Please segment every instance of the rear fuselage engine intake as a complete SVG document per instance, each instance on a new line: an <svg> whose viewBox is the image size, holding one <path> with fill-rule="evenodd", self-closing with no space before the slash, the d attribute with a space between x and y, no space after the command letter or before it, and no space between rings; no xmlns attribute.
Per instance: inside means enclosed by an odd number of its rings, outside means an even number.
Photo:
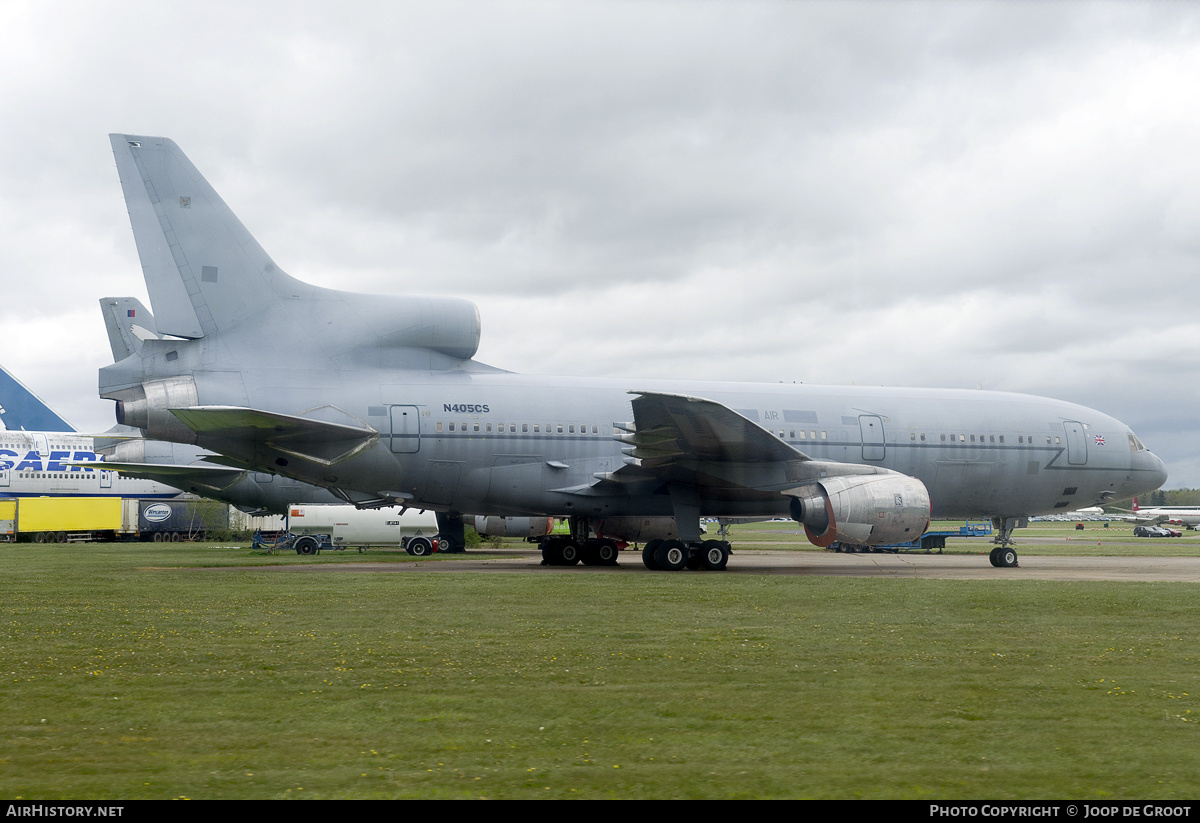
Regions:
<svg viewBox="0 0 1200 823"><path fill-rule="evenodd" d="M864 545L881 545L911 541L920 537L927 529L930 518L930 500L927 489L919 480L897 473L871 475L852 475L828 478L785 492L791 497L790 512L793 519L804 525L807 537L815 545L824 548L836 542Z"/></svg>

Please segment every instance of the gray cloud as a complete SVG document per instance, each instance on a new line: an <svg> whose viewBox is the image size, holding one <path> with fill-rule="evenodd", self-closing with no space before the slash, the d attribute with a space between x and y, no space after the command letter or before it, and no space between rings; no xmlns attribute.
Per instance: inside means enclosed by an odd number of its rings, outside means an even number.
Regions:
<svg viewBox="0 0 1200 823"><path fill-rule="evenodd" d="M553 373L992 388L1052 395L1101 408L1129 422L1169 464L1172 485L1200 486L1200 438L1192 435L1193 378L1200 333L1189 311L1200 248L1200 108L1193 79L1200 71L1200 12L1185 4L848 3L213 3L196 6L131 1L117 8L49 2L0 9L0 99L8 126L0 135L0 257L8 306L2 362L82 427L107 428L112 410L95 396L95 370L109 360L96 300L104 294L146 295L105 135L111 131L164 134L179 142L285 270L313 282L359 291L453 293L477 300L485 322L481 359L514 370Z"/></svg>

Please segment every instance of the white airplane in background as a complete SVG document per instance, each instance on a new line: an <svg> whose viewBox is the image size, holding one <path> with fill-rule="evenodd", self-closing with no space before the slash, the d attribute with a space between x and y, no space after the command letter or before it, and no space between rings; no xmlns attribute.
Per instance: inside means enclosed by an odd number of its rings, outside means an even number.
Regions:
<svg viewBox="0 0 1200 823"><path fill-rule="evenodd" d="M1190 529L1197 529L1200 525L1200 507L1192 507L1160 506L1145 508L1140 507L1136 497L1133 500L1132 519L1137 522L1166 522L1176 525L1183 525Z"/></svg>
<svg viewBox="0 0 1200 823"><path fill-rule="evenodd" d="M117 472L103 468L96 437L79 433L20 382L0 366L0 418L7 428L0 432L0 497L70 496L74 497L109 496L139 498L174 498L182 493L180 489L155 481L121 476ZM46 430L27 430L44 426ZM127 429L136 437L136 429Z"/></svg>

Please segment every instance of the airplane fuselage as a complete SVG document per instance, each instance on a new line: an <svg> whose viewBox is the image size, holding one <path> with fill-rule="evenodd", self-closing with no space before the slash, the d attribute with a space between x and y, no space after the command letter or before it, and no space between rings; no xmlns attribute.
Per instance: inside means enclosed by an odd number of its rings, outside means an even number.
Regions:
<svg viewBox="0 0 1200 823"><path fill-rule="evenodd" d="M194 372L198 405L248 406L327 419L359 421L380 433L376 442L344 461L316 468L263 448L201 436L195 441L256 466L347 492L356 499L393 496L410 506L498 515L549 514L671 516L670 496L650 488L662 482L598 483L628 463L615 426L633 420L630 390L649 390L705 397L735 410L812 459L881 467L917 478L929 489L933 517L1017 516L1050 513L1124 497L1161 482L1161 465L1121 422L1090 408L1040 397L980 391L542 377L492 372L392 372L367 383L361 370L349 375L338 370L257 370L251 365L233 382L225 370L208 377L202 369ZM764 489L758 499L725 499L719 476L701 491L702 514L734 517L786 515L788 501L778 493L790 484L782 467L774 489ZM253 397L229 389L230 385L272 385ZM314 393L329 404L312 415ZM721 469L736 474L736 465Z"/></svg>

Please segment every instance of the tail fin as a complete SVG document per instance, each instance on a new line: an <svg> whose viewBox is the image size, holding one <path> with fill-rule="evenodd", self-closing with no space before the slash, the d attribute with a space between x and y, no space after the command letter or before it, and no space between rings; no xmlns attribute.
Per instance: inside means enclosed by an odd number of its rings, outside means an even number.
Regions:
<svg viewBox="0 0 1200 823"><path fill-rule="evenodd" d="M282 273L232 211L173 141L166 138L111 134L111 142L150 298L161 334L195 339L236 324L262 311L278 297L310 293L314 288Z"/></svg>
<svg viewBox="0 0 1200 823"><path fill-rule="evenodd" d="M106 297L99 300L104 318L114 362L118 362L140 351L144 340L160 338L153 315L134 297Z"/></svg>
<svg viewBox="0 0 1200 823"><path fill-rule="evenodd" d="M1132 501L1132 511L1135 513L1139 511L1139 506L1138 501L1135 496Z"/></svg>
<svg viewBox="0 0 1200 823"><path fill-rule="evenodd" d="M8 430L44 431L51 432L73 432L77 430L64 420L6 370L0 367L0 419Z"/></svg>

